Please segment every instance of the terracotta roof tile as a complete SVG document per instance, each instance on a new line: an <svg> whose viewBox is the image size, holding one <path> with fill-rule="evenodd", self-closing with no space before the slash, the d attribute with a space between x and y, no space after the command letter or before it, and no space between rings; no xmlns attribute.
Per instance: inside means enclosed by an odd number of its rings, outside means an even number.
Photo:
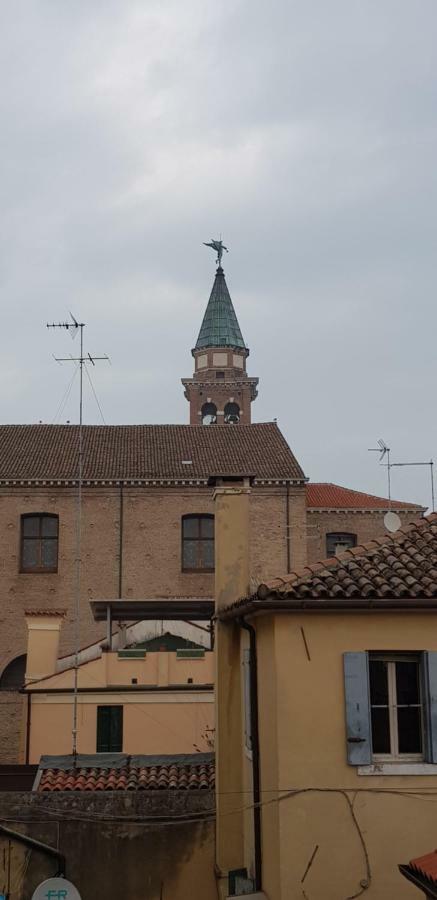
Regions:
<svg viewBox="0 0 437 900"><path fill-rule="evenodd" d="M76 768L71 758L42 757L36 782L38 792L76 791L85 792L108 791L213 790L215 783L215 768L213 754L199 754L194 755L164 756L158 758L143 756L130 757L122 754L100 754L94 757L78 757ZM82 761L95 764L80 765Z"/></svg>
<svg viewBox="0 0 437 900"><path fill-rule="evenodd" d="M306 484L307 507L317 509L348 509L387 510L391 508L400 509L408 511L423 511L424 507L417 504L400 501L392 501L363 492L347 488L331 483L310 483Z"/></svg>
<svg viewBox="0 0 437 900"><path fill-rule="evenodd" d="M296 599L311 598L315 599L360 598L437 598L437 514L433 514L401 529L396 533L345 551L338 556L306 567L299 571L259 586L257 594L258 599Z"/></svg>
<svg viewBox="0 0 437 900"><path fill-rule="evenodd" d="M275 422L248 425L216 425L211 427L186 425L83 426L84 454L84 480L148 480L159 479L180 480L205 479L216 474L253 473L259 480L303 480L304 474ZM17 480L73 480L77 478L78 427L73 425L0 425L0 481Z"/></svg>
<svg viewBox="0 0 437 900"><path fill-rule="evenodd" d="M423 875L437 886L437 850L432 852L421 857L419 857L410 861L409 865L411 869Z"/></svg>

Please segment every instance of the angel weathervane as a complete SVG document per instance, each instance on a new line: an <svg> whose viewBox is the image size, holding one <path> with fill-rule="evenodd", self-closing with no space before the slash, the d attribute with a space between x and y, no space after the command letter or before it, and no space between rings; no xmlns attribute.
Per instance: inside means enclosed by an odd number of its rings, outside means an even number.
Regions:
<svg viewBox="0 0 437 900"><path fill-rule="evenodd" d="M223 243L221 239L217 240L211 239L211 242L208 243L204 242L204 245L213 248L217 253L217 263L219 267L221 267L221 263L223 251L229 252L227 247Z"/></svg>

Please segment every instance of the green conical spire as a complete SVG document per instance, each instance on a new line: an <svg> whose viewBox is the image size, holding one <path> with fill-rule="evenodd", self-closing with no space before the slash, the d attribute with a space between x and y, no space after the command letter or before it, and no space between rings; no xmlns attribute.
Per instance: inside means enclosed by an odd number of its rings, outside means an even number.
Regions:
<svg viewBox="0 0 437 900"><path fill-rule="evenodd" d="M224 347L228 346L238 348L247 349L245 345L225 279L223 270L220 265L217 270L213 286L195 348L196 350L211 347Z"/></svg>

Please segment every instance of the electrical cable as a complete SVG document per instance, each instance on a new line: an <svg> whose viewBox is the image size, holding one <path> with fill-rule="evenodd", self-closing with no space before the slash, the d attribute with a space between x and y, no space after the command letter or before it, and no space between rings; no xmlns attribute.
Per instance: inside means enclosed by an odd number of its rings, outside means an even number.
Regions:
<svg viewBox="0 0 437 900"><path fill-rule="evenodd" d="M51 424L56 424L58 418L60 418L64 410L69 398L79 367L80 366L75 366L74 372L65 392L58 406L57 410Z"/></svg>
<svg viewBox="0 0 437 900"><path fill-rule="evenodd" d="M92 391L102 419L103 424L106 425L106 422L103 414L102 409L97 396L89 371L87 366L85 364L85 371L87 375L91 388Z"/></svg>

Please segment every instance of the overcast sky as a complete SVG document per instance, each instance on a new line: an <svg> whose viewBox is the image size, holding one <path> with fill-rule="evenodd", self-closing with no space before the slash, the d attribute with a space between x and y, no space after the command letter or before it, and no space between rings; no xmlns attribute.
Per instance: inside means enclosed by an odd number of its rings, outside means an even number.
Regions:
<svg viewBox="0 0 437 900"><path fill-rule="evenodd" d="M0 269L2 304L1 422L53 422L71 377L72 366L58 366L51 357L78 350L66 334L46 331L45 322L64 318L70 309L87 323L86 350L112 358L91 372L106 423L188 423L188 408L179 378L192 375L194 345L214 277L214 256L202 243L221 235L230 249L223 267L250 356L249 373L260 377L259 396L253 408L254 421L277 420L308 476L384 494L387 474L367 451L381 435L391 447L393 461L437 459L436 375L437 91L437 6L434 0L181 0L2 0ZM429 469L395 469L392 490L397 497L430 503ZM91 389L86 390L85 421L102 422ZM77 420L77 383L59 420Z"/></svg>

